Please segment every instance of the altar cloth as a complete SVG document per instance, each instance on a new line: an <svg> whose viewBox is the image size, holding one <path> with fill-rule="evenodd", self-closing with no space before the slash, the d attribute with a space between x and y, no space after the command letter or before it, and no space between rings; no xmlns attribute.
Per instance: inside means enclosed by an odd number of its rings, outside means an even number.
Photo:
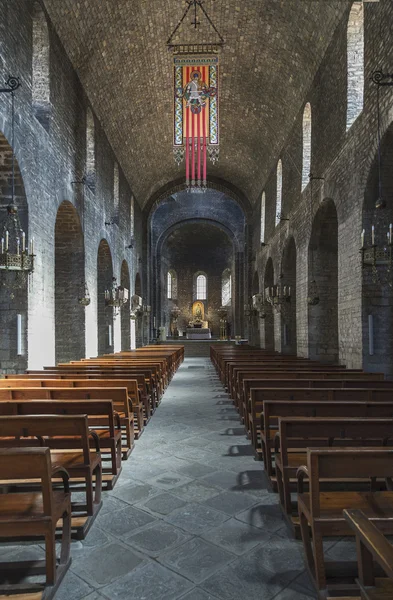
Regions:
<svg viewBox="0 0 393 600"><path fill-rule="evenodd" d="M191 340L192 339L211 339L211 332L210 328L187 328L186 331L186 338Z"/></svg>

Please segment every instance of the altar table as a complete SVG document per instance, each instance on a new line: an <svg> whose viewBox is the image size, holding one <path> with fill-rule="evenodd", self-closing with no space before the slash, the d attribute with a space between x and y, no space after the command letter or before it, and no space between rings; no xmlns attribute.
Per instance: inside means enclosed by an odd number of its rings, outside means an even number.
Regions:
<svg viewBox="0 0 393 600"><path fill-rule="evenodd" d="M187 328L186 331L186 338L190 340L193 339L211 339L211 332L210 328Z"/></svg>

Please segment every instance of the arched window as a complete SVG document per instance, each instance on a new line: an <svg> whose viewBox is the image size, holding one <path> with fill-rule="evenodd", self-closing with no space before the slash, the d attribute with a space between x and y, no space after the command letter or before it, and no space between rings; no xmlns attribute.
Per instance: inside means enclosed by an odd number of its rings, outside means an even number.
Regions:
<svg viewBox="0 0 393 600"><path fill-rule="evenodd" d="M88 186L94 191L95 187L96 174L95 161L95 128L94 117L92 111L88 107L86 115L86 181Z"/></svg>
<svg viewBox="0 0 393 600"><path fill-rule="evenodd" d="M276 208L276 212L275 225L277 226L280 222L281 218L282 206L282 162L280 158L277 165L277 185Z"/></svg>
<svg viewBox="0 0 393 600"><path fill-rule="evenodd" d="M32 103L33 111L35 116L45 129L49 129L50 107L50 55L49 32L45 14L39 3L35 2L33 9L32 34L32 41L33 45L32 52Z"/></svg>
<svg viewBox="0 0 393 600"><path fill-rule="evenodd" d="M119 215L120 190L119 173L119 167L117 162L115 162L114 167L114 187L113 191L114 211L114 218L117 222Z"/></svg>
<svg viewBox="0 0 393 600"><path fill-rule="evenodd" d="M172 300L176 300L177 298L177 276L175 271L171 269L171 270L168 271L167 278L167 298Z"/></svg>
<svg viewBox="0 0 393 600"><path fill-rule="evenodd" d="M265 242L265 223L266 203L266 197L265 192L262 193L261 204L261 212L260 233L260 241L263 245Z"/></svg>
<svg viewBox="0 0 393 600"><path fill-rule="evenodd" d="M308 185L309 181L309 177L311 170L311 129L312 125L311 116L311 106L308 102L305 106L303 114L303 151L302 174L302 191Z"/></svg>
<svg viewBox="0 0 393 600"><path fill-rule="evenodd" d="M196 299L199 300L206 300L207 292L207 279L205 275L198 275L196 281Z"/></svg>
<svg viewBox="0 0 393 600"><path fill-rule="evenodd" d="M232 277L230 269L225 269L222 275L222 306L230 306L232 297Z"/></svg>
<svg viewBox="0 0 393 600"><path fill-rule="evenodd" d="M130 223L131 239L135 238L134 237L135 218L134 205L134 198L135 197L131 196L130 203Z"/></svg>
<svg viewBox="0 0 393 600"><path fill-rule="evenodd" d="M353 3L349 16L347 32L347 131L363 110L364 98L364 11L363 0L358 0Z"/></svg>

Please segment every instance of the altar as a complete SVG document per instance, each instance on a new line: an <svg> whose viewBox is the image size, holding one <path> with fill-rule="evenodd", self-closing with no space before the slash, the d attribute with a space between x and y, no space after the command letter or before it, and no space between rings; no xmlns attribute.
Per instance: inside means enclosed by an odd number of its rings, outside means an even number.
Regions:
<svg viewBox="0 0 393 600"><path fill-rule="evenodd" d="M196 340L200 340L211 339L211 332L210 328L204 327L188 327L186 330L186 338L190 340L194 339Z"/></svg>

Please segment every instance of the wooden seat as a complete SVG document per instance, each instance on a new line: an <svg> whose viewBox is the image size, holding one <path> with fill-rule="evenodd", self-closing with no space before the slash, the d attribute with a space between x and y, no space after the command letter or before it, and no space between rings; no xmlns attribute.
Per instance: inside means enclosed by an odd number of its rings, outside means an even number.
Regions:
<svg viewBox="0 0 393 600"><path fill-rule="evenodd" d="M24 438L39 438L42 445L50 446L53 438L72 439L73 450L51 450L52 464L57 468L66 467L72 483L82 485L86 495L86 503L71 502L73 517L78 515L78 519L73 520L73 535L81 539L86 535L101 507L102 471L99 440L95 433L88 430L88 420L86 415L66 415L62 416L44 415L32 415L28 416L0 416L0 442L9 447L19 447ZM90 449L90 436L95 440L96 446L95 450ZM26 487L32 486L31 477L26 480ZM80 520L82 514L84 514L83 521Z"/></svg>
<svg viewBox="0 0 393 600"><path fill-rule="evenodd" d="M365 512L355 509L344 510L344 516L348 524L354 532L356 536L358 560L358 567L359 575L358 582L361 592L363 600L387 600L393 598L393 547L391 543L379 530L374 523L369 520ZM381 578L375 577L375 573L374 562L378 564L383 570L387 577Z"/></svg>
<svg viewBox="0 0 393 600"><path fill-rule="evenodd" d="M0 493L0 537L9 540L32 536L45 539L46 560L0 563L0 594L29 593L37 593L44 588L44 584L32 584L22 581L28 575L46 574L45 589L45 599L53 598L71 562L70 555L71 507L67 473L63 467L53 467L49 448L14 448L10 449L0 449L0 480L5 481L13 481L14 486L20 482L32 477L39 481L39 490L35 492ZM56 560L56 547L55 543L56 527L60 520L62 524L62 534L60 560ZM52 491L52 479L60 476L63 482L63 490Z"/></svg>
<svg viewBox="0 0 393 600"><path fill-rule="evenodd" d="M329 564L324 557L323 536L336 537L354 535L354 531L348 524L343 513L344 509L360 508L384 533L393 533L393 491L372 491L375 478L385 479L390 489L393 472L393 449L380 448L308 448L307 453L307 466L300 467L297 473L298 483L298 507L301 531L308 570L320 595L329 596L329 590L334 589L337 596L341 590L343 597L347 592L356 590L355 581L357 574L357 566L351 562L333 563ZM370 492L347 490L326 492L321 490L322 480L338 478L345 489L345 482L352 483L359 479L370 479ZM309 492L304 492L304 479L309 481Z"/></svg>

